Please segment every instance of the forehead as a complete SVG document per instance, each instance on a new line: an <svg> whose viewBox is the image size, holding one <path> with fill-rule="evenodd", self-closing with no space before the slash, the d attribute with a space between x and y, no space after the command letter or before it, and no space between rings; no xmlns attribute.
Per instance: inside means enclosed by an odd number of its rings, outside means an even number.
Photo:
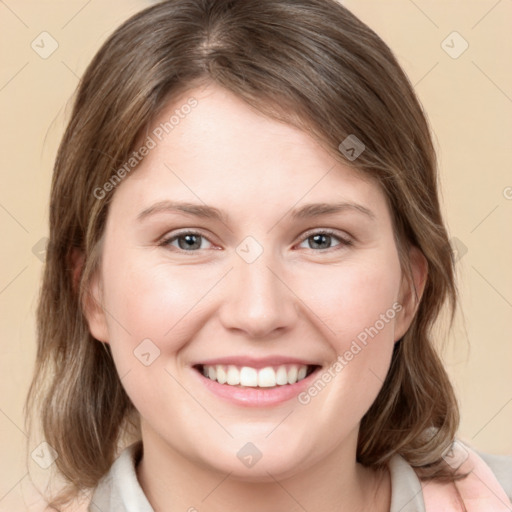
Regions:
<svg viewBox="0 0 512 512"><path fill-rule="evenodd" d="M304 199L309 201L342 200L356 200L370 202L376 206L383 201L383 195L375 183L320 146L309 134L291 125L266 117L230 92L213 84L206 87L188 90L162 110L139 144L153 146L130 176L117 187L114 203L125 200L132 206L140 206L150 201L166 200L170 198L185 201L195 200L239 210L255 207L254 198L263 207L290 207Z"/></svg>

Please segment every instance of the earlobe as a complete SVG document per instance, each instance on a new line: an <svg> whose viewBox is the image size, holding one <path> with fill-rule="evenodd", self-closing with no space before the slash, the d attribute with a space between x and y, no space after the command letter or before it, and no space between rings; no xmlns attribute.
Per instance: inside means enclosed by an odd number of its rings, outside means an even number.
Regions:
<svg viewBox="0 0 512 512"><path fill-rule="evenodd" d="M424 255L418 247L411 246L409 250L410 275L403 275L402 280L399 297L399 303L403 306L395 325L395 341L398 341L406 333L410 326L418 309L426 285L428 274L428 263Z"/></svg>
<svg viewBox="0 0 512 512"><path fill-rule="evenodd" d="M92 277L89 285L87 288L84 299L84 312L87 319L91 335L96 339L103 342L108 343L109 339L108 328L105 312L103 306L103 302L101 290L101 284L98 271Z"/></svg>
<svg viewBox="0 0 512 512"><path fill-rule="evenodd" d="M103 302L101 288L100 271L95 271L89 282L86 286L82 307L86 318L91 335L98 340L107 343L109 338L105 312L102 306ZM83 271L84 259L83 252L77 248L73 248L71 255L73 288L75 292L79 292L80 277Z"/></svg>

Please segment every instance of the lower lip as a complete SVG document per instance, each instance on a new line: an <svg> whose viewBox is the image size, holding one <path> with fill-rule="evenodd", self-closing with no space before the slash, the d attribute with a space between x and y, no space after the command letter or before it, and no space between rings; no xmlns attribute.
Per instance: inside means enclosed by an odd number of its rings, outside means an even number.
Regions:
<svg viewBox="0 0 512 512"><path fill-rule="evenodd" d="M223 399L240 406L255 407L266 407L283 403L294 398L308 387L321 368L319 367L314 370L311 374L297 383L278 386L270 388L240 387L219 383L206 377L196 369L192 369L203 384L209 391Z"/></svg>

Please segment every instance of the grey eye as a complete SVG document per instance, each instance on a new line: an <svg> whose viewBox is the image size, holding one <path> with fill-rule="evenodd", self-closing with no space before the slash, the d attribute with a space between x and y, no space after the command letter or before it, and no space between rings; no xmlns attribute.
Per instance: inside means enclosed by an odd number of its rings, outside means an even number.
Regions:
<svg viewBox="0 0 512 512"><path fill-rule="evenodd" d="M189 252L208 248L210 243L204 236L198 233L189 232L187 233L182 233L174 236L168 239L165 243L165 245L172 246L184 251L189 251Z"/></svg>
<svg viewBox="0 0 512 512"><path fill-rule="evenodd" d="M331 235L327 233L323 233L319 232L309 236L300 244L300 247L303 247L311 249L317 249L321 250L324 249L328 249L332 247L340 244L340 240L338 237ZM302 244L308 243L306 247Z"/></svg>

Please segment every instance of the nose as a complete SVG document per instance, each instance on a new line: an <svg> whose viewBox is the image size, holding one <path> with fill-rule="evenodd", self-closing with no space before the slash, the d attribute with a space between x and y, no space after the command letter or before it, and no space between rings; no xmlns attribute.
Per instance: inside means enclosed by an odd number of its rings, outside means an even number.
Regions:
<svg viewBox="0 0 512 512"><path fill-rule="evenodd" d="M242 332L248 337L261 339L281 335L292 327L298 318L298 307L297 298L287 284L283 274L275 261L268 261L264 253L255 261L249 264L241 259L236 261L233 269L230 273L229 282L226 288L223 302L219 310L220 319L225 328Z"/></svg>

